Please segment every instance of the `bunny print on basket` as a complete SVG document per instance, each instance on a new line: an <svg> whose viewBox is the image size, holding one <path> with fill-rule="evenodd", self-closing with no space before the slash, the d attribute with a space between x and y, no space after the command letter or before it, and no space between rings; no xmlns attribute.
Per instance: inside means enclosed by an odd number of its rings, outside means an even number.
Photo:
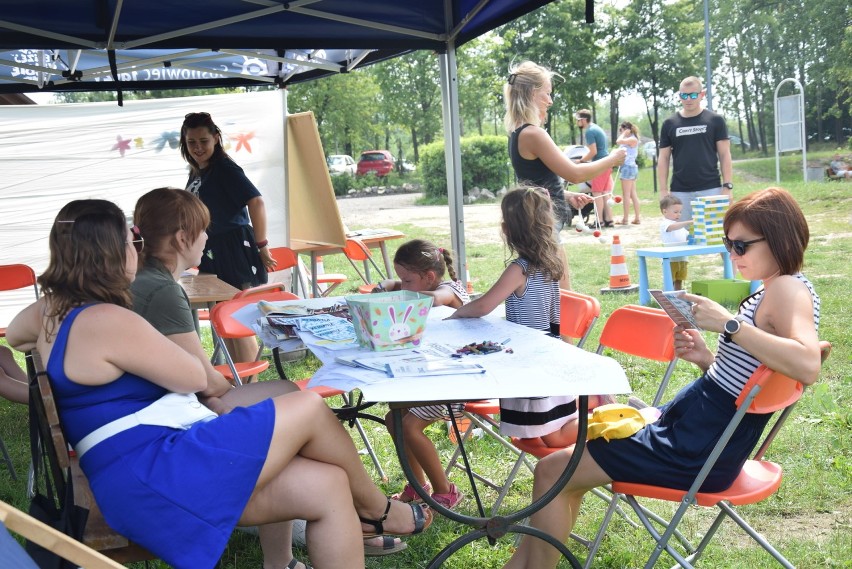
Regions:
<svg viewBox="0 0 852 569"><path fill-rule="evenodd" d="M411 331L409 326L406 322L413 309L413 306L409 305L399 323L396 318L397 314L393 306L388 307L388 311L392 324L389 329L388 334L390 340L396 342L411 336Z"/></svg>

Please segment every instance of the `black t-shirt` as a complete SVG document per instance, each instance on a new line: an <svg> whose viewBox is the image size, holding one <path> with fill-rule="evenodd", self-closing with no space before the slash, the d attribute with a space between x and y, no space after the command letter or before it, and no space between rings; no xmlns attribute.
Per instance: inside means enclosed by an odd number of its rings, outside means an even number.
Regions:
<svg viewBox="0 0 852 569"><path fill-rule="evenodd" d="M210 211L211 221L207 231L211 237L231 231L241 226L249 226L249 217L246 205L253 198L262 195L247 177L242 168L229 158L224 157L208 165L198 177L191 174L188 179L186 189L197 195Z"/></svg>
<svg viewBox="0 0 852 569"><path fill-rule="evenodd" d="M729 139L726 125L723 117L704 108L701 113L693 117L686 118L677 113L665 120L661 128L660 141L660 148L672 147L673 172L670 187L672 192L693 192L721 187L721 178L718 166L717 141Z"/></svg>

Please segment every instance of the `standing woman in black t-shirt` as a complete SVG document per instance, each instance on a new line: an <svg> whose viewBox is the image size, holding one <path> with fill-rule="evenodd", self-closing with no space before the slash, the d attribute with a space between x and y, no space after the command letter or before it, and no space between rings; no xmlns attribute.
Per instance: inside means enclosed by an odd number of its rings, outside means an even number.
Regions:
<svg viewBox="0 0 852 569"><path fill-rule="evenodd" d="M208 241L199 267L200 271L216 274L221 280L241 289L267 283L267 270L273 270L275 265L268 248L266 210L262 196L243 171L223 150L221 132L208 113L188 113L181 128L180 143L181 154L192 169L185 189L201 199L210 212L211 222L207 229Z"/></svg>
<svg viewBox="0 0 852 569"><path fill-rule="evenodd" d="M509 135L509 154L518 182L527 185L542 187L548 190L553 203L556 234L568 223L566 201L577 211L592 200L586 193L565 192L560 177L574 184L586 181L624 162L625 150L615 150L606 158L591 163L577 164L568 159L562 152L542 126L546 121L548 108L553 104L551 96L553 72L531 61L525 61L511 68L507 83L504 87L504 101L506 109L504 123ZM567 259L563 259L566 269L560 284L561 288L570 289Z"/></svg>
<svg viewBox="0 0 852 569"><path fill-rule="evenodd" d="M191 168L186 190L199 197L209 210L211 222L207 229L208 238L199 267L199 271L214 274L222 280L241 290L267 283L267 271L273 270L276 264L268 250L266 209L260 193L237 164L223 150L221 132L207 112L188 113L181 127L180 142L181 154ZM236 362L253 361L257 351L257 343L253 337L228 341L228 349Z"/></svg>

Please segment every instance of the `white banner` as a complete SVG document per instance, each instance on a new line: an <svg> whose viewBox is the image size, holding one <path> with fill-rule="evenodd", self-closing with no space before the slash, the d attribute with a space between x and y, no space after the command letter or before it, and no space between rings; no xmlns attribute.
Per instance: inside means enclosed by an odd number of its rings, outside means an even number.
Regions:
<svg viewBox="0 0 852 569"><path fill-rule="evenodd" d="M151 189L164 186L185 187L189 171L179 152L179 131L185 115L191 112L208 112L223 132L226 150L263 194L269 222L268 238L273 245L285 245L287 236L284 187L283 127L284 113L282 94L278 90L254 93L150 100L128 100L119 108L115 102L59 105L0 106L0 264L22 263L31 266L38 276L46 267L48 259L48 235L52 222L60 208L71 200L89 198L110 199L131 216L137 198ZM0 326L5 326L14 315L34 299L32 289L16 292L0 292Z"/></svg>

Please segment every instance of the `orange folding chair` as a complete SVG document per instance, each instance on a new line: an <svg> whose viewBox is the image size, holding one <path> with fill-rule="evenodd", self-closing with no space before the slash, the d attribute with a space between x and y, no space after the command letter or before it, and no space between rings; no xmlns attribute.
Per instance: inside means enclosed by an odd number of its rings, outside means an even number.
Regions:
<svg viewBox="0 0 852 569"><path fill-rule="evenodd" d="M370 264L375 269L381 280L386 278L382 270L373 258L371 251L362 241L352 238L347 238L343 252L355 271L365 284L358 287L359 293L368 294L372 292L376 285L371 279L370 268ZM363 274L355 262L361 262L363 265Z"/></svg>
<svg viewBox="0 0 852 569"><path fill-rule="evenodd" d="M663 310L637 305L627 305L617 308L607 319L603 328L596 353L600 354L607 348L638 357L668 363L651 406L656 406L660 403L678 360L675 355L673 342L674 334L674 323Z"/></svg>
<svg viewBox="0 0 852 569"><path fill-rule="evenodd" d="M24 264L12 264L8 265L0 265L0 291L10 291L17 290L32 286L34 291L35 299L38 300L39 296L39 291L35 274L32 268ZM6 327L0 327L0 338L5 338L6 334Z"/></svg>
<svg viewBox="0 0 852 569"><path fill-rule="evenodd" d="M510 443L499 432L499 421L493 417L500 413L498 399L465 403L463 415L470 421L470 425L462 437L463 442L467 440L475 427L481 428L483 433L493 437L517 456L516 460L505 481L501 485L475 472L470 474L499 493L493 509L495 513L509 491L514 480L523 465L527 466L532 473L533 467L527 456L525 449L517 444L518 439L512 438ZM591 296L572 291L560 290L560 335L564 341L578 340L577 347L582 347L589 335L600 313L601 308L598 300ZM448 474L453 467L465 468L457 461L462 451L458 448L451 458L446 469Z"/></svg>
<svg viewBox="0 0 852 569"><path fill-rule="evenodd" d="M752 375L736 401L737 410L720 439L714 447L692 485L687 491L650 485L613 481L612 486L613 491L624 495L655 542L655 547L645 566L649 569L655 565L664 550L681 566L691 568L703 552L726 517L730 518L783 566L792 569L793 565L737 513L734 507L759 502L774 494L780 486L783 478L783 470L781 466L764 458L767 450L803 393L804 385L761 365ZM712 493L698 491L735 432L746 413L770 414L780 412L752 459L746 461L733 485L726 490ZM689 508L695 504L706 507L717 507L719 512L698 545L693 547L681 540L686 557L671 544L670 540ZM681 504L669 521L660 525L665 529L662 534L647 516L646 511L637 501L637 497L663 500ZM598 543L605 532L612 513L608 511L598 533ZM822 362L830 355L831 343L821 341Z"/></svg>
<svg viewBox="0 0 852 569"><path fill-rule="evenodd" d="M298 256L291 248L282 246L268 249L271 255L277 264L275 270L278 271L289 269L294 269L296 274L296 281L302 289L307 295L307 288L301 279L301 274L298 264ZM325 285L328 287L322 292L322 296L329 296L339 285L348 280L347 275L336 273L325 273L320 275L310 275L312 279L319 285Z"/></svg>
<svg viewBox="0 0 852 569"><path fill-rule="evenodd" d="M32 286L34 292L35 300L39 299L39 291L35 274L32 268L24 264L12 264L8 265L0 265L0 291L13 291ZM13 480L17 480L16 471L9 455L2 437L0 437L0 452ZM6 327L0 327L0 338L6 338Z"/></svg>

